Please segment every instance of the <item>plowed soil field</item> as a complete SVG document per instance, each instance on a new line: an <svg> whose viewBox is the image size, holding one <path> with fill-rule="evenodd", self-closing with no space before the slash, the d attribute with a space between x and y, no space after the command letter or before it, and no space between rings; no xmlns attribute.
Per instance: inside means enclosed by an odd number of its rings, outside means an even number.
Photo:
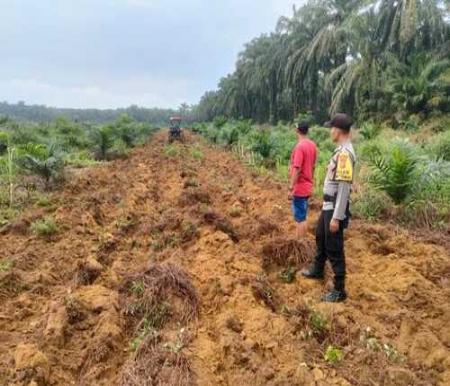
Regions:
<svg viewBox="0 0 450 386"><path fill-rule="evenodd" d="M144 146L133 151L128 158L77 172L61 190L53 194L49 208L28 208L15 223L1 230L0 245L0 385L405 385L450 385L450 259L447 240L427 241L394 226L369 224L355 220L346 235L349 300L342 304L320 304L320 296L330 284L330 272L323 283L304 281L296 271L307 266L313 255L314 242L313 229L320 206L319 201L312 201L311 231L306 241L296 240L285 186L270 177L258 175L235 159L231 153L213 147L190 133L185 144L166 145L167 132L161 130ZM56 234L45 237L32 233L31 223L51 215L60 228Z"/></svg>

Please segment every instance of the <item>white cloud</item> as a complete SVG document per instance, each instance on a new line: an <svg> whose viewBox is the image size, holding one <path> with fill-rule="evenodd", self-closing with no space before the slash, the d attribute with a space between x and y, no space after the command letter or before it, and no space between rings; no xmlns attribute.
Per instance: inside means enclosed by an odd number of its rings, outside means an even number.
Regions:
<svg viewBox="0 0 450 386"><path fill-rule="evenodd" d="M17 101L22 100L28 103L45 104L51 106L63 107L86 108L90 107L95 108L123 107L135 104L148 107L165 107L176 106L188 100L191 82L181 79L172 78L168 79L153 79L147 78L123 79L110 84L97 84L81 86L64 86L53 84L34 78L16 78L6 81L0 81L0 100L8 99L7 95L14 95Z"/></svg>
<svg viewBox="0 0 450 386"><path fill-rule="evenodd" d="M176 106L182 102L195 103L204 91L215 87L220 77L233 70L237 54L246 42L261 33L273 31L279 15L291 15L291 7L294 2L298 5L304 1L284 0L40 0L0 0L2 47L3 58L0 62L0 100L16 101L23 100L29 103L38 103L64 107L113 107L133 104L163 106Z"/></svg>

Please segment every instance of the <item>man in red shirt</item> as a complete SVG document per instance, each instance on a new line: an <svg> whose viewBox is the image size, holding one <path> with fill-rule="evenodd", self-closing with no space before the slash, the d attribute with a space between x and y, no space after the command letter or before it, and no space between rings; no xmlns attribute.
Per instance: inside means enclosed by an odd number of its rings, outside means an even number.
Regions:
<svg viewBox="0 0 450 386"><path fill-rule="evenodd" d="M307 137L309 126L306 122L302 122L297 125L296 131L298 139L298 143L292 151L289 169L290 180L289 193L289 197L292 201L292 207L294 218L297 224L297 237L301 237L305 236L307 230L306 221L308 209L308 202L309 198L312 194L313 188L313 181L315 166L317 158L317 147L315 143Z"/></svg>

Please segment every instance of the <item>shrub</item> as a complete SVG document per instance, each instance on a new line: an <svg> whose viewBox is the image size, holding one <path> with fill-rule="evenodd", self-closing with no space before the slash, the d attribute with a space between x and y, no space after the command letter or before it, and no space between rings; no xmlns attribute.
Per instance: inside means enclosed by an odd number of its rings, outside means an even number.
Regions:
<svg viewBox="0 0 450 386"><path fill-rule="evenodd" d="M365 122L361 127L359 131L359 133L365 141L366 140L371 140L377 137L381 131L381 126L378 125L372 122Z"/></svg>
<svg viewBox="0 0 450 386"><path fill-rule="evenodd" d="M181 150L179 146L173 145L166 145L164 149L164 154L167 156L171 157L175 157L181 155Z"/></svg>
<svg viewBox="0 0 450 386"><path fill-rule="evenodd" d="M52 217L46 217L46 218L36 221L31 224L31 228L34 233L40 236L50 236L55 234L59 231L59 227L55 221Z"/></svg>
<svg viewBox="0 0 450 386"><path fill-rule="evenodd" d="M65 158L65 162L69 165L76 168L81 168L88 167L94 165L96 165L98 162L93 159L90 153L86 150L81 150L83 151L73 152L69 153Z"/></svg>
<svg viewBox="0 0 450 386"><path fill-rule="evenodd" d="M205 135L208 129L208 125L205 123L197 123L193 125L191 129L192 131L193 132L197 134Z"/></svg>
<svg viewBox="0 0 450 386"><path fill-rule="evenodd" d="M220 129L227 123L227 118L223 116L218 116L214 119L213 123L215 128Z"/></svg>
<svg viewBox="0 0 450 386"><path fill-rule="evenodd" d="M196 148L193 148L190 153L193 158L197 160L202 160L204 158L204 154L203 153L200 149Z"/></svg>
<svg viewBox="0 0 450 386"><path fill-rule="evenodd" d="M114 134L111 128L106 126L104 126L99 128L95 128L91 133L91 140L93 144L97 159L102 160L106 160L109 150L113 147L114 143Z"/></svg>
<svg viewBox="0 0 450 386"><path fill-rule="evenodd" d="M0 155L2 155L5 153L6 153L9 141L9 138L8 133L4 132L0 132Z"/></svg>
<svg viewBox="0 0 450 386"><path fill-rule="evenodd" d="M448 161L450 161L450 130L449 130L435 137L432 143L429 147L429 151L438 158Z"/></svg>
<svg viewBox="0 0 450 386"><path fill-rule="evenodd" d="M295 279L297 270L295 267L290 266L281 272L280 273L280 280L285 283L288 284L293 283Z"/></svg>
<svg viewBox="0 0 450 386"><path fill-rule="evenodd" d="M375 187L387 193L393 200L397 204L404 202L413 189L417 175L417 160L414 156L411 148L407 143L397 142L389 149L387 154L376 156L371 162L373 172L372 181Z"/></svg>
<svg viewBox="0 0 450 386"><path fill-rule="evenodd" d="M309 129L309 137L315 142L320 145L322 143L330 139L330 129L323 127L317 126L315 126Z"/></svg>
<svg viewBox="0 0 450 386"><path fill-rule="evenodd" d="M3 260L1 261L0 262L0 273L2 273L10 271L13 267L14 264L13 261L9 260Z"/></svg>
<svg viewBox="0 0 450 386"><path fill-rule="evenodd" d="M231 124L224 127L220 130L219 137L220 142L224 144L225 146L230 147L236 143L238 142L240 134L238 129L236 125L232 124Z"/></svg>
<svg viewBox="0 0 450 386"><path fill-rule="evenodd" d="M49 196L44 194L37 194L35 201L36 205L40 207L48 207L51 205L51 201Z"/></svg>
<svg viewBox="0 0 450 386"><path fill-rule="evenodd" d="M251 134L250 143L251 150L255 152L260 155L263 159L267 159L272 155L275 148L275 145L271 137L269 130L260 130L254 132Z"/></svg>
<svg viewBox="0 0 450 386"><path fill-rule="evenodd" d="M370 220L374 220L379 218L384 214L388 212L392 204L390 199L387 195L382 192L373 189L369 186L363 185L362 189L355 198L354 203L352 206L352 211L355 216L361 218Z"/></svg>
<svg viewBox="0 0 450 386"><path fill-rule="evenodd" d="M324 359L331 364L335 364L343 359L343 354L342 350L336 347L329 345L331 346L328 346L324 354Z"/></svg>
<svg viewBox="0 0 450 386"><path fill-rule="evenodd" d="M321 332L327 329L328 329L328 322L325 316L320 313L317 311L311 310L311 312L309 318L309 322L311 327L313 331L317 332Z"/></svg>
<svg viewBox="0 0 450 386"><path fill-rule="evenodd" d="M382 156L384 144L378 139L372 139L374 140L363 141L357 148L357 153L360 159L369 163L378 157Z"/></svg>
<svg viewBox="0 0 450 386"><path fill-rule="evenodd" d="M110 152L109 156L107 158L109 159L126 158L128 154L129 149L128 151L129 146L120 138L115 140Z"/></svg>
<svg viewBox="0 0 450 386"><path fill-rule="evenodd" d="M52 180L59 178L63 172L64 164L62 153L59 153L57 149L54 145L52 145L45 147L36 146L27 148L34 150L30 153L28 153L19 158L19 166L26 171L36 175L43 179L45 184L45 188L48 189Z"/></svg>
<svg viewBox="0 0 450 386"><path fill-rule="evenodd" d="M213 143L218 143L220 135L220 130L214 127L209 127L206 132L205 135L207 139Z"/></svg>

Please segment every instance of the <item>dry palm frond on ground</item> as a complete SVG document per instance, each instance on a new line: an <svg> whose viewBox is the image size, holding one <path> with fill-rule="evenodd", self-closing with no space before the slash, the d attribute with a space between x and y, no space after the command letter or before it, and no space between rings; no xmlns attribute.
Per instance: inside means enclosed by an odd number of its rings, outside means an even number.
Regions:
<svg viewBox="0 0 450 386"><path fill-rule="evenodd" d="M294 239L289 239L277 238L264 245L262 249L262 267L266 270L273 265L285 267L291 266L299 269L307 263L311 261L314 255L315 248L313 242L307 239L302 239L298 240Z"/></svg>
<svg viewBox="0 0 450 386"><path fill-rule="evenodd" d="M126 291L131 297L125 306L124 314L140 317L146 317L158 314L161 309L162 304L169 302L175 297L181 300L181 305L177 302L178 310L179 322L187 323L197 318L199 311L199 298L196 290L189 277L184 270L177 266L169 263L165 264L152 264L144 272L130 276L126 281L124 287Z"/></svg>

